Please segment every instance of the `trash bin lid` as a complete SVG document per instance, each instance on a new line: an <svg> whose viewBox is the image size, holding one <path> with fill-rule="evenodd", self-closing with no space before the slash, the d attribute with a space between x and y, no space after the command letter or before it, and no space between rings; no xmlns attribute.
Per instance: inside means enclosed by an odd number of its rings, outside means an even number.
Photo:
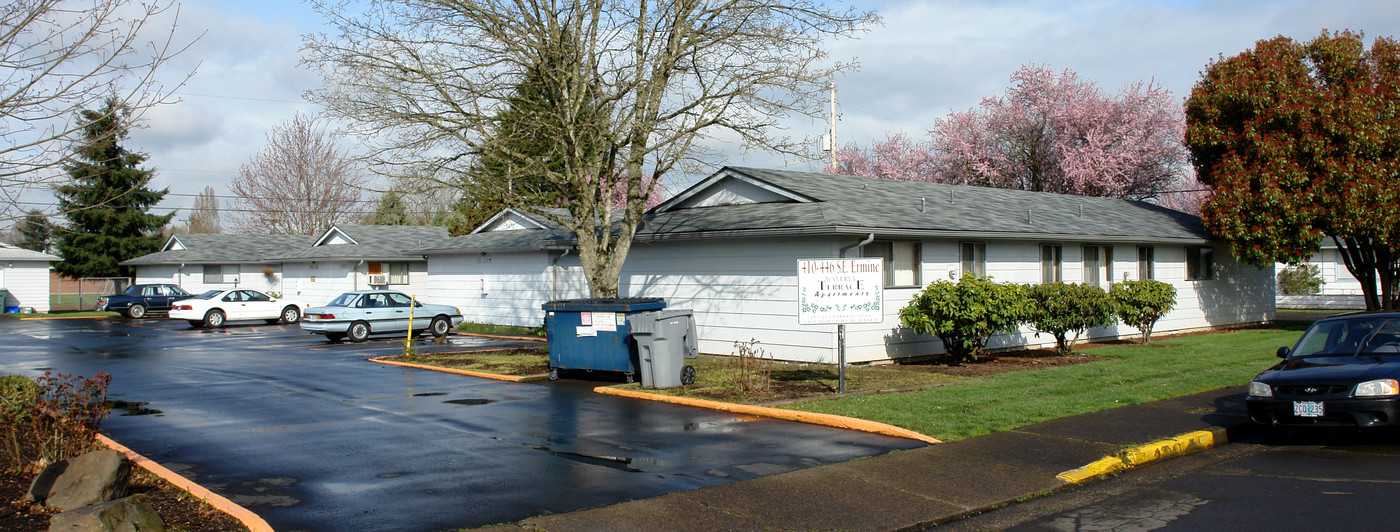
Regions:
<svg viewBox="0 0 1400 532"><path fill-rule="evenodd" d="M665 308L666 304L664 298L587 298L585 299L555 300L544 303L542 309L548 311L588 311L621 312L658 310Z"/></svg>

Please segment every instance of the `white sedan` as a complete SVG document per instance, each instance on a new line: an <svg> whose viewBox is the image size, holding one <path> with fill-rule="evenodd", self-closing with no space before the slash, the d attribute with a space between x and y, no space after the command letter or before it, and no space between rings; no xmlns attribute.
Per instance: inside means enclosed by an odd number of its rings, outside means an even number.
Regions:
<svg viewBox="0 0 1400 532"><path fill-rule="evenodd" d="M228 321L263 320L270 324L280 322L291 324L300 321L303 312L309 305L304 302L273 298L259 291L242 289L212 290L189 299L182 300L175 303L169 313L169 318L186 320L193 327L207 326L213 328L221 327Z"/></svg>

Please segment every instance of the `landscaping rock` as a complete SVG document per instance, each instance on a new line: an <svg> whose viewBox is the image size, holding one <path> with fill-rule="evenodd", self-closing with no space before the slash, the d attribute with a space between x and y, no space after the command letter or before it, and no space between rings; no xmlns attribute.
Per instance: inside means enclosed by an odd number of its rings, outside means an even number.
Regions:
<svg viewBox="0 0 1400 532"><path fill-rule="evenodd" d="M52 487L57 478L66 470L69 462L61 461L47 465L32 482L28 490L23 498L23 502L37 502L41 503L45 501L51 492Z"/></svg>
<svg viewBox="0 0 1400 532"><path fill-rule="evenodd" d="M90 452L68 460L68 465L54 481L43 503L64 512L117 499L127 494L129 486L131 463L127 458L117 451L107 449Z"/></svg>
<svg viewBox="0 0 1400 532"><path fill-rule="evenodd" d="M151 506L132 497L124 498L60 513L50 519L49 532L157 532L165 530L163 522Z"/></svg>

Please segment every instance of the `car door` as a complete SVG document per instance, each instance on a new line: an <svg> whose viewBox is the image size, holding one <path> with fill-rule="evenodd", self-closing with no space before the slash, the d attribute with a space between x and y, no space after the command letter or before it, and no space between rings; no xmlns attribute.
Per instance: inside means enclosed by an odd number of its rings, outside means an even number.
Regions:
<svg viewBox="0 0 1400 532"><path fill-rule="evenodd" d="M412 324L414 328L421 329L426 325L418 323L420 316L413 314L418 311L412 304L411 297L398 293L387 294L395 311L395 330L399 330L408 331L410 324L410 316L412 316Z"/></svg>
<svg viewBox="0 0 1400 532"><path fill-rule="evenodd" d="M369 293L360 298L360 302L363 319L369 322L372 330L376 332L384 332L400 330L396 325L395 310L386 294L380 293Z"/></svg>
<svg viewBox="0 0 1400 532"><path fill-rule="evenodd" d="M279 317L280 313L280 303L273 301L270 296L254 290L244 290L246 298L244 305L246 319L271 319Z"/></svg>

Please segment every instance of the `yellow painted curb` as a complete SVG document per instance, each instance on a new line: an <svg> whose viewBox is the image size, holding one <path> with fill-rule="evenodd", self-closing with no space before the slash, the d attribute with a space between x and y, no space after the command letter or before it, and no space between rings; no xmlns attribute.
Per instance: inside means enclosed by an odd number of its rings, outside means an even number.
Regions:
<svg viewBox="0 0 1400 532"><path fill-rule="evenodd" d="M685 405L750 415L808 423L912 439L932 444L942 443L941 440L916 432L882 423L836 415L773 408L760 406L736 404L710 400L663 395L602 386L593 389L597 393Z"/></svg>
<svg viewBox="0 0 1400 532"><path fill-rule="evenodd" d="M273 532L272 527L260 517L243 507L173 472L161 465L98 433L96 438L104 445L125 455L137 465L209 504L215 508L233 517L241 522L252 532Z"/></svg>
<svg viewBox="0 0 1400 532"><path fill-rule="evenodd" d="M1228 438L1223 428L1210 431L1195 431L1127 449L1114 456L1106 457L1080 468L1061 473L1056 477L1065 482L1077 484L1096 477L1170 458L1187 455L1228 443Z"/></svg>
<svg viewBox="0 0 1400 532"><path fill-rule="evenodd" d="M383 364L415 368L490 379L511 382L533 382L547 379L545 375L518 376L497 374L466 370L388 360L384 357L375 357L368 360Z"/></svg>

